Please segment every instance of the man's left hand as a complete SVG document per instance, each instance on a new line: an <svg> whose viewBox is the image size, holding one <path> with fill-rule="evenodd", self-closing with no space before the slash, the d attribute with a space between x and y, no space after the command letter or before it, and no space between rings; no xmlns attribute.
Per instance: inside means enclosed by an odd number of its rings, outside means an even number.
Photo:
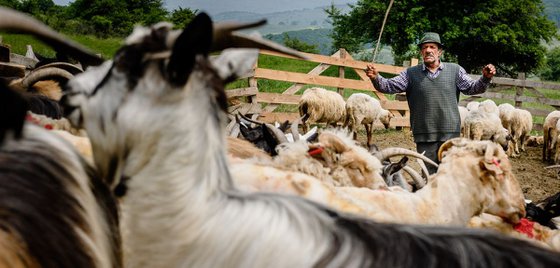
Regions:
<svg viewBox="0 0 560 268"><path fill-rule="evenodd" d="M483 67L482 73L485 78L490 79L496 74L496 70L494 65L492 64L487 64L487 65Z"/></svg>

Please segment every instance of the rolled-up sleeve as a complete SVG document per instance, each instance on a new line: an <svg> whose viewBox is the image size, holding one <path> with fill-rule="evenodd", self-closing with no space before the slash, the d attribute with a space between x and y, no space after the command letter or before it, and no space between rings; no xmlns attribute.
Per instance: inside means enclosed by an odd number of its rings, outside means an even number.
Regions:
<svg viewBox="0 0 560 268"><path fill-rule="evenodd" d="M393 94L398 93L405 92L408 85L408 79L407 70L403 70L399 75L389 79L385 78L378 74L376 79L372 79L372 82L376 90L383 93Z"/></svg>
<svg viewBox="0 0 560 268"><path fill-rule="evenodd" d="M468 95L472 95L484 93L487 89L490 84L491 80L483 76L476 80L471 78L462 67L459 70L457 80L457 87L463 94Z"/></svg>

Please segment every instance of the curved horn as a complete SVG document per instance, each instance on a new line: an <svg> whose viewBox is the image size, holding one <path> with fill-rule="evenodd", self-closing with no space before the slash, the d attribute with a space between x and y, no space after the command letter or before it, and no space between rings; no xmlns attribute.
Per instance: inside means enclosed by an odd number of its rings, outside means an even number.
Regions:
<svg viewBox="0 0 560 268"><path fill-rule="evenodd" d="M212 51L217 51L229 48L252 48L263 49L283 53L298 58L305 59L306 57L299 51L285 47L269 40L264 39L260 37L238 33L234 33L233 31L257 27L266 24L266 19L250 23L214 23L213 34Z"/></svg>
<svg viewBox="0 0 560 268"><path fill-rule="evenodd" d="M85 65L99 65L103 63L103 59L81 45L70 40L39 21L23 13L4 7L0 7L0 29L15 32L29 34L49 45L54 49L72 57L76 59Z"/></svg>
<svg viewBox="0 0 560 268"><path fill-rule="evenodd" d="M448 140L443 144L442 144L438 150L437 157L438 155L438 160L441 161L443 157L443 153L453 146L459 145L464 146L465 142L469 139L461 138L454 138L449 140Z"/></svg>
<svg viewBox="0 0 560 268"><path fill-rule="evenodd" d="M384 161L390 158L391 157L399 155L403 155L415 157L421 159L426 162L432 165L437 167L439 165L424 155L414 151L408 149L402 148L390 147L392 148L387 148L380 151L375 154L374 154L380 161Z"/></svg>
<svg viewBox="0 0 560 268"><path fill-rule="evenodd" d="M421 175L412 168L408 166L404 166L403 169L406 172L410 175L412 179L415 183L418 189L419 189L423 188L426 184L426 183Z"/></svg>
<svg viewBox="0 0 560 268"><path fill-rule="evenodd" d="M279 144L288 142L287 138L282 131L270 124L266 123L264 125L272 132L278 141Z"/></svg>
<svg viewBox="0 0 560 268"><path fill-rule="evenodd" d="M297 118L294 122L293 121L290 128L292 136L293 136L294 141L299 141L300 139L300 135L298 129L298 127L301 122L301 118Z"/></svg>
<svg viewBox="0 0 560 268"><path fill-rule="evenodd" d="M545 167L545 169L547 169L560 168L560 165L553 165Z"/></svg>
<svg viewBox="0 0 560 268"><path fill-rule="evenodd" d="M62 69L74 75L78 74L83 72L83 69L73 64L65 62L55 62L47 64L38 67L33 70L34 71L38 70L52 67Z"/></svg>
<svg viewBox="0 0 560 268"><path fill-rule="evenodd" d="M35 70L26 76L22 81L22 85L25 89L29 88L39 81L48 80L54 80L60 82L65 82L72 78L73 76L71 73L65 70L53 67L49 67L51 68L46 68Z"/></svg>

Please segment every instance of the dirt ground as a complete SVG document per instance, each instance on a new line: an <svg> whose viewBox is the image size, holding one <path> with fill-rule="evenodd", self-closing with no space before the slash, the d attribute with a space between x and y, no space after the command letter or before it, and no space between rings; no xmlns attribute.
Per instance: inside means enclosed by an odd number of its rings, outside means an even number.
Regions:
<svg viewBox="0 0 560 268"><path fill-rule="evenodd" d="M525 198L534 201L539 201L560 191L560 179L558 179L556 174L557 170L549 169L545 169L546 165L541 161L542 155L542 146L537 147L526 147L527 151L521 153L520 158L511 158L512 165L514 169L514 173L519 181L525 195ZM401 147L415 150L415 145L412 138L412 133L407 130L400 131L390 130L377 130L374 134L374 141L380 148L393 147ZM362 142L365 142L365 137L359 137Z"/></svg>

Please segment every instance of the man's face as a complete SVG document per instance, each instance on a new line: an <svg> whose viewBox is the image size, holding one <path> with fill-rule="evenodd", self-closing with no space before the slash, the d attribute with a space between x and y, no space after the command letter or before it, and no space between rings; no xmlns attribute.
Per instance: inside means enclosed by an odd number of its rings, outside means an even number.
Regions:
<svg viewBox="0 0 560 268"><path fill-rule="evenodd" d="M438 44L434 43L425 43L421 45L421 54L423 58L424 63L427 64L432 64L438 62L442 52L439 47Z"/></svg>

